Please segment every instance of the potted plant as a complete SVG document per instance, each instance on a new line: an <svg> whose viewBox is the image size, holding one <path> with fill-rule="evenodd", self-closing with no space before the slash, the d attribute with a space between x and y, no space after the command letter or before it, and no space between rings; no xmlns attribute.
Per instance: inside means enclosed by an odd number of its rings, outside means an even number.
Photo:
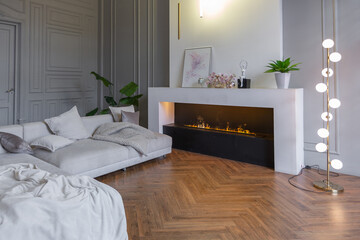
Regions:
<svg viewBox="0 0 360 240"><path fill-rule="evenodd" d="M281 60L271 61L266 67L270 69L264 72L266 73L270 73L274 72L277 85L278 89L288 89L291 74L290 71L296 71L300 69L296 67L301 63L292 64L291 66L292 61L288 57L286 60L282 61Z"/></svg>
<svg viewBox="0 0 360 240"><path fill-rule="evenodd" d="M112 92L112 88L113 84L108 80L95 72L91 72L91 74L95 76L96 80L101 81L105 87L109 89L108 93L109 91L110 96L104 96L104 97L106 101L109 106L116 107L122 105L131 105L138 106L139 102L139 99L144 95L142 94L141 94L133 96L137 90L138 89L138 85L136 83L132 82L129 83L121 89L120 88L120 93L126 96L122 98L117 102L114 98ZM95 109L87 113L86 116L92 116L97 114L99 110L98 108ZM109 108L105 108L98 113L101 114L107 114L110 112Z"/></svg>

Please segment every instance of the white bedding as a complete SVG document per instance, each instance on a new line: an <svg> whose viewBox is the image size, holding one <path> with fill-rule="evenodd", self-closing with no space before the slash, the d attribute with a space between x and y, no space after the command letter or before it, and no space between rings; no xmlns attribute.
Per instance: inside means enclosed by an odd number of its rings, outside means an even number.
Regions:
<svg viewBox="0 0 360 240"><path fill-rule="evenodd" d="M53 174L39 169L33 164L12 164L8 165L0 166L0 239L15 240L25 239L30 240L121 240L128 239L127 232L125 212L121 196L116 190L89 177L83 176L66 176Z"/></svg>

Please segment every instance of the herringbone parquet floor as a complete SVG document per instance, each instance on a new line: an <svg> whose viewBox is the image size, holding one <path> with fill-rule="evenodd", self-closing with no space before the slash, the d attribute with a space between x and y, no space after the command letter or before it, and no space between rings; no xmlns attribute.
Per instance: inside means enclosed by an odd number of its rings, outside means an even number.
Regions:
<svg viewBox="0 0 360 240"><path fill-rule="evenodd" d="M231 240L244 239L258 239L262 240L279 239L300 239L317 240L360 239L360 178L342 175L331 180L345 187L345 193L335 196L322 193L313 193L301 191L289 185L287 181L289 175L277 173L270 169L249 164L182 151L174 150L167 158L154 160L130 168L125 172L119 171L97 179L117 189L123 197L127 217L129 240L184 240L189 239L198 240L227 239ZM324 178L312 170L306 170L304 175L293 181L302 187L311 188L311 180L319 180Z"/></svg>

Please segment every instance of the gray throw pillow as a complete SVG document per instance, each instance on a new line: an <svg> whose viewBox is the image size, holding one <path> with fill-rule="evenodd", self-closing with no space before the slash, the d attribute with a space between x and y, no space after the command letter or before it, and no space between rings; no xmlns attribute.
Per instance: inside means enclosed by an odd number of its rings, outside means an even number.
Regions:
<svg viewBox="0 0 360 240"><path fill-rule="evenodd" d="M127 122L139 125L139 118L140 114L139 110L138 112L131 112L121 111L121 114L122 122Z"/></svg>
<svg viewBox="0 0 360 240"><path fill-rule="evenodd" d="M11 153L22 153L33 154L33 152L31 146L25 141L21 138L15 135L9 133L1 132L0 133L0 143L4 149Z"/></svg>
<svg viewBox="0 0 360 240"><path fill-rule="evenodd" d="M131 112L135 112L135 109L133 105L129 106L121 107L113 107L109 106L110 111L113 116L115 122L121 122L122 120L121 113L122 111Z"/></svg>

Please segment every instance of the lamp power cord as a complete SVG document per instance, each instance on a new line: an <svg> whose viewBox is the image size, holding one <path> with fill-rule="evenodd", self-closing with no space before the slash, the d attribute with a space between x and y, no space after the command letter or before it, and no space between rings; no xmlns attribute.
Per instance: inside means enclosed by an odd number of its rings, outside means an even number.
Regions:
<svg viewBox="0 0 360 240"><path fill-rule="evenodd" d="M328 175L327 174L321 173L320 170L321 170L319 166L320 165L311 165L313 166L306 165L305 167L301 169L300 173L296 175L294 175L288 178L288 181L290 185L294 187L303 191L314 193L319 193L321 194L330 192L332 191L315 191L298 186L291 181L292 180L302 175L304 170L305 169L309 170L314 169L316 169L318 174L324 176ZM339 175L339 174L334 172L330 172L330 176L333 177L338 177Z"/></svg>

